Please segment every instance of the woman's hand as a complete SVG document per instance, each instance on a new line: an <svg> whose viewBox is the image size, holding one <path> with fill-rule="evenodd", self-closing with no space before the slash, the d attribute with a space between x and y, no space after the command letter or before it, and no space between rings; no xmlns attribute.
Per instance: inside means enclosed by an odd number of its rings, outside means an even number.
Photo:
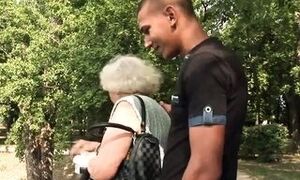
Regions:
<svg viewBox="0 0 300 180"><path fill-rule="evenodd" d="M162 106L160 107L164 107L163 108L168 114L170 114L171 110L171 105L162 101L161 101L158 103Z"/></svg>
<svg viewBox="0 0 300 180"><path fill-rule="evenodd" d="M70 155L73 156L80 154L83 152L90 151L95 151L98 146L100 145L100 143L95 141L89 141L80 139L80 140L75 141L75 143L72 147L70 151Z"/></svg>

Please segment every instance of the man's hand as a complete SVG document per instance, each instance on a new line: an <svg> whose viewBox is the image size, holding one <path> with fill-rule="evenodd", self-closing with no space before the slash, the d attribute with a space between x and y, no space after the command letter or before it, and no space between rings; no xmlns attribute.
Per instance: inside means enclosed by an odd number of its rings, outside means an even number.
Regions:
<svg viewBox="0 0 300 180"><path fill-rule="evenodd" d="M171 112L171 105L166 103L162 101L159 102L159 103L165 110L168 114Z"/></svg>
<svg viewBox="0 0 300 180"><path fill-rule="evenodd" d="M75 143L72 147L70 151L70 155L73 156L80 154L83 152L89 151L93 151L97 149L96 148L101 144L98 142L94 141L90 141L79 139L81 140L75 141Z"/></svg>

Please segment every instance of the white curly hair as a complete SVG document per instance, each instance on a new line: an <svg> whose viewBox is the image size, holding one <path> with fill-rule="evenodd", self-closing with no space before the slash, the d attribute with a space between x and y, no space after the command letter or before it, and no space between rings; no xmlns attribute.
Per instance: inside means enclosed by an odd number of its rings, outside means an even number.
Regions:
<svg viewBox="0 0 300 180"><path fill-rule="evenodd" d="M162 76L160 72L154 66L139 58L133 55L118 55L109 61L104 67L100 73L100 83L103 89L110 92L123 93L127 93L131 94L138 93L146 95L150 95L158 91L160 87L162 80Z"/></svg>

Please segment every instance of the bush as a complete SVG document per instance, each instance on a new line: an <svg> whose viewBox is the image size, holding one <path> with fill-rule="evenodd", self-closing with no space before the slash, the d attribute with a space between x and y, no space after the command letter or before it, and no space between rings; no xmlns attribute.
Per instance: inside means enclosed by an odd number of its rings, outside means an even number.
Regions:
<svg viewBox="0 0 300 180"><path fill-rule="evenodd" d="M283 152L288 141L288 132L287 128L281 125L277 124L270 124L268 125L261 125L249 127L244 128L242 136L242 140L239 154L241 158L256 158L260 161L265 162L280 161L282 157Z"/></svg>

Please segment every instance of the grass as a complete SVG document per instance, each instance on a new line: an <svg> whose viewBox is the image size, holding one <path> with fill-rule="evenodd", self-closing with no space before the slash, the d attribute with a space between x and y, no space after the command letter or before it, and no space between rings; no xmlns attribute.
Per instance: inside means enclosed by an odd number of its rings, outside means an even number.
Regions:
<svg viewBox="0 0 300 180"><path fill-rule="evenodd" d="M284 158L282 162L274 163L259 163L255 161L250 161L240 160L239 163L239 169L244 172L248 174L252 179L259 180L299 180L300 178L300 155L295 155L297 156L284 156Z"/></svg>

